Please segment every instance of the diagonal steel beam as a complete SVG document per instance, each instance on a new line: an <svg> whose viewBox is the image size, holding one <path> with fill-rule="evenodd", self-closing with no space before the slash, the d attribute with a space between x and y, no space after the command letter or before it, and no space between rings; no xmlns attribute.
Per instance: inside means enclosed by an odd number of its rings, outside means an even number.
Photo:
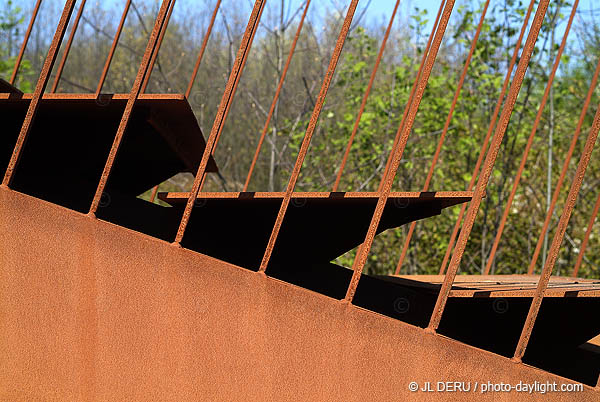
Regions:
<svg viewBox="0 0 600 402"><path fill-rule="evenodd" d="M20 159L22 151L30 131L39 107L40 101L48 82L50 72L56 60L58 50L66 32L67 26L75 4L75 0L67 0L63 9L60 20L52 40L32 97L22 126L14 148L2 182L3 186L9 187L13 179L14 173Z"/></svg>
<svg viewBox="0 0 600 402"><path fill-rule="evenodd" d="M427 330L433 332L437 330L466 246L490 177L505 133L524 78L549 4L549 0L540 0L537 10L525 44L512 82L497 126L471 202L451 260L438 296Z"/></svg>

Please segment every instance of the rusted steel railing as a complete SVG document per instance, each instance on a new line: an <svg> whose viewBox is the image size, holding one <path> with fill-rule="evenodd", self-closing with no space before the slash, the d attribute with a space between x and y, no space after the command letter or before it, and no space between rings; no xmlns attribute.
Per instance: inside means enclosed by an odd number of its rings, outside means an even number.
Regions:
<svg viewBox="0 0 600 402"><path fill-rule="evenodd" d="M350 153L353 142L358 130L373 84L389 37L400 2L400 0L397 0L393 10L376 60L366 89L361 103L360 108L354 123L353 129L349 138L335 181L332 192L336 192L338 189L348 157Z"/></svg>
<svg viewBox="0 0 600 402"><path fill-rule="evenodd" d="M498 118L503 101L510 82L511 75L517 60L522 41L526 31L531 13L536 0L531 0L523 22L519 36L517 40L513 54L507 70L504 82L501 90L485 137L480 150L479 155L472 174L467 190L472 191L475 184L488 147L489 142ZM468 204L463 204L461 208L450 238L440 269L439 273L444 274L447 264L449 260L459 231L461 227L462 221Z"/></svg>
<svg viewBox="0 0 600 402"><path fill-rule="evenodd" d="M231 96L232 101L228 103L225 109L222 121L219 127L214 144L211 149L211 156L213 156L217 146L220 140L224 127L226 121L232 106L234 97L235 97L237 89L239 83L250 52L254 38L258 29L258 26L257 29L253 30L250 36L248 47L248 51L244 53L241 63L240 73L236 77L233 87L232 91ZM205 184L206 177L204 174L201 179L200 184L199 191L203 191L204 184ZM258 17L258 21L260 21L262 16L262 12L264 11L264 6L260 11Z"/></svg>
<svg viewBox="0 0 600 402"><path fill-rule="evenodd" d="M167 13L166 20L161 29L156 47L156 51L153 52L148 69L148 73L145 75L144 80L142 86L141 93L145 93L150 79L161 48L163 40L167 30L169 22L175 6L176 0L172 0L171 4Z"/></svg>
<svg viewBox="0 0 600 402"><path fill-rule="evenodd" d="M409 111L412 106L417 85L420 81L423 69L425 65L434 36L437 31L440 18L445 5L445 0L441 0L439 8L434 23L425 48L422 57L416 76L410 91L407 103L405 106L399 128L396 133L390 153L386 161L386 163L378 191L382 191L384 180L389 170L389 167L392 159L393 151L396 148Z"/></svg>
<svg viewBox="0 0 600 402"><path fill-rule="evenodd" d="M498 153L524 78L548 7L549 0L540 0L539 4L513 79L497 126L480 176L461 231L438 297L427 330L432 331L437 330L462 257L488 183Z"/></svg>
<svg viewBox="0 0 600 402"><path fill-rule="evenodd" d="M194 203L199 193L201 184L205 174L209 159L212 154L217 137L221 131L224 121L226 112L233 101L234 88L239 79L243 70L243 63L250 49L251 39L258 28L260 17L265 6L266 0L256 0L238 52L216 115L211 132L208 138L204 152L182 217L174 242L175 245L179 245L182 239L189 221Z"/></svg>
<svg viewBox="0 0 600 402"><path fill-rule="evenodd" d="M593 229L594 223L600 209L600 192L593 208L593 211L591 216L579 251L578 256L572 275L573 277L577 277L582 263L585 252L587 248L591 233Z"/></svg>
<svg viewBox="0 0 600 402"><path fill-rule="evenodd" d="M304 137L290 178L271 234L259 268L259 272L264 273L266 270L271 256L293 192L298 179L303 162L305 158L321 112L332 79L340 56L358 4L358 0L352 0L349 6L332 56L318 97Z"/></svg>
<svg viewBox="0 0 600 402"><path fill-rule="evenodd" d="M116 155L129 122L133 108L141 92L142 84L145 77L148 73L151 58L157 47L158 37L167 17L167 11L173 0L163 0L162 4L157 17L144 54L124 111L112 145L98 185L89 210L89 215L94 217L96 212L113 166L115 161Z"/></svg>
<svg viewBox="0 0 600 402"><path fill-rule="evenodd" d="M217 0L205 35L189 82L188 86L186 90L185 95L186 99L188 99L195 81L208 41L210 38L216 17L221 4L221 0ZM153 189L149 201L154 202L160 185L156 185Z"/></svg>
<svg viewBox="0 0 600 402"><path fill-rule="evenodd" d="M490 0L487 0L484 5L480 19L467 57L450 107L448 114L433 157L422 191L427 191L433 176L450 124L452 120L453 114L465 80L470 64L471 60L477 44L489 5ZM416 222L412 222L404 242L400 257L394 274L399 275L404 260L407 254L411 239L416 226Z"/></svg>
<svg viewBox="0 0 600 402"><path fill-rule="evenodd" d="M576 203L591 156L600 128L600 105L599 105L583 151L567 197L567 200L560 219L549 250L548 257L543 268L534 297L527 316L524 327L520 336L513 359L520 362L522 359L533 330L548 284L562 244L571 215Z"/></svg>
<svg viewBox="0 0 600 402"><path fill-rule="evenodd" d="M547 102L548 97L551 91L554 80L557 70L562 58L562 56L578 6L579 0L575 0L573 4L572 9L563 38L555 58L550 75L549 75L546 87L540 103L532 129L528 138L518 170L514 180L512 189L506 204L495 238L484 272L485 275L489 274L491 269L500 240L502 236L504 227L506 222L524 170L528 155L530 150Z"/></svg>
<svg viewBox="0 0 600 402"><path fill-rule="evenodd" d="M383 185L364 241L356 254L353 265L353 275L346 293L345 301L351 303L354 297L364 267L370 250L386 204L407 142L428 81L437 56L438 51L454 6L454 0L446 0L443 12L436 30L435 36L423 70L422 76L415 92L414 100L405 122L401 127L402 133L398 136L399 140L396 146L392 151L392 157L389 170L382 180Z"/></svg>
<svg viewBox="0 0 600 402"><path fill-rule="evenodd" d="M127 0L118 26L110 49L109 53L105 62L101 76L99 80L95 94L99 96L101 92L113 58L122 32L123 27L131 5L131 0Z"/></svg>
<svg viewBox="0 0 600 402"><path fill-rule="evenodd" d="M296 48L297 42L300 36L303 26L311 1L312 0L306 0L304 9L292 43L290 49L289 54L284 67L269 111L251 163L244 186L242 191L247 191L257 160L269 126L274 112L278 104L279 97L292 59Z"/></svg>
<svg viewBox="0 0 600 402"><path fill-rule="evenodd" d="M558 180L549 206L546 215L539 238L527 271L528 274L533 274L535 269L538 258L549 226L552 219L558 198L568 170L572 156L577 144L585 118L586 117L593 93L594 92L600 71L600 58L599 60L592 81L590 88L587 95L572 139Z"/></svg>
<svg viewBox="0 0 600 402"><path fill-rule="evenodd" d="M75 0L67 0L63 9L59 23L52 40L40 74L22 126L6 170L2 183L3 186L9 187L12 181L15 169L20 159L23 147L31 129L33 121L38 110L40 102L48 82L50 73L56 60L58 50L66 32L67 26L75 4Z"/></svg>
<svg viewBox="0 0 600 402"><path fill-rule="evenodd" d="M51 94L56 92L67 60L74 38L78 28L81 17L85 8L86 0L82 0L77 13L68 39L60 62L58 66L54 81L50 90Z"/></svg>
<svg viewBox="0 0 600 402"><path fill-rule="evenodd" d="M37 1L33 9L31 18L27 29L25 34L24 39L15 62L15 64L9 82L12 85L14 85L23 57L26 48L31 34L32 29L39 11L42 0L37 0Z"/></svg>

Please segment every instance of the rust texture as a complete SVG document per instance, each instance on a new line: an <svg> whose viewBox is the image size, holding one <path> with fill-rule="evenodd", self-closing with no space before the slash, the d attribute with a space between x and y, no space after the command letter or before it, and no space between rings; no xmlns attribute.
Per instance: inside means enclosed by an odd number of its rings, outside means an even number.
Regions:
<svg viewBox="0 0 600 402"><path fill-rule="evenodd" d="M183 238L187 225L189 221L194 203L198 195L203 178L217 138L222 129L226 112L233 101L233 93L234 87L238 81L243 69L243 63L250 48L251 39L258 28L260 20L259 16L261 15L267 0L256 0L251 14L231 72L210 133L190 194L173 244L179 244Z"/></svg>
<svg viewBox="0 0 600 402"><path fill-rule="evenodd" d="M347 35L359 0L352 0L349 6L332 56L318 97L304 137L293 169L275 223L258 271L264 273L266 270L282 224L304 160L306 156L313 135L332 79Z"/></svg>
<svg viewBox="0 0 600 402"><path fill-rule="evenodd" d="M243 189L243 191L247 191L248 186L252 176L263 143L274 112L278 104L279 97L292 59L296 48L297 42L300 36L303 26L310 4L311 0L306 0L306 3L292 43L290 49L289 54L283 69L275 94L262 131L247 175Z"/></svg>
<svg viewBox="0 0 600 402"><path fill-rule="evenodd" d="M481 201L485 193L488 182L505 133L524 78L527 70L532 53L548 7L549 0L541 0L539 4L522 53L503 108L494 136L475 190L473 198L469 204L469 208L453 254L446 273L445 279L439 294L427 330L434 331L438 328L447 300L449 292L456 275L472 228L478 212Z"/></svg>
<svg viewBox="0 0 600 402"><path fill-rule="evenodd" d="M329 400L431 400L431 393L409 391L408 382L553 382L587 384L576 398L582 401L598 401L598 353L591 338L600 332L600 322L585 318L600 307L600 280L577 278L600 206L598 194L571 278L551 276L600 131L599 104L540 276L532 275L600 74L598 61L527 275L489 275L495 255L566 45L579 2L575 0L518 169L483 275L457 275L551 0L530 1L467 191L428 192L490 5L486 0L421 192L391 191L455 5L455 0L442 0L396 133L377 192L338 192L340 183L400 5L396 0L331 192L295 192L296 186L360 0L350 0L285 192L248 192L248 187L283 88L312 1L306 1L241 193L202 191L208 172L218 172L214 157L267 2L255 1L206 143L189 100L222 1L216 0L185 94L145 94L177 0L162 0L130 93L101 95L132 1L127 0L94 94L56 94L87 0L81 1L50 90L44 94L77 1L66 0L33 94L23 94L13 86L42 1L37 0L9 83L0 79L3 120L14 136L6 155L13 149L0 189L0 287L0 400L35 400L47 395L57 400ZM462 206L438 275L399 275L418 219L433 217L458 204ZM362 275L375 238L383 231L410 224L394 275ZM65 175L48 189L39 189L21 178L21 170L44 182L40 167L65 158L67 144L77 148L81 158L65 169L58 161L51 173ZM158 184L180 172L197 172L190 192L158 193ZM145 140L148 160L161 161L161 167L136 180L137 157ZM514 393L456 393L459 400L514 400ZM336 257L358 248L350 270L333 263ZM530 394L533 400L565 400L565 393ZM136 197L152 189L150 201L160 198L169 208L153 205ZM81 126L90 129L90 148L80 147ZM55 135L36 142L40 128ZM535 14L520 56L520 50L536 2ZM75 110L72 128L61 123ZM75 190L61 186L63 181L78 183ZM101 174L98 183L80 179ZM273 372L287 381L273 381ZM595 354L584 355L583 345Z"/></svg>
<svg viewBox="0 0 600 402"><path fill-rule="evenodd" d="M471 60L477 44L489 5L490 0L486 0L482 13L467 57L449 110L448 115L441 133L423 188L423 191L427 191L431 182L436 165L452 119L454 110L461 92ZM416 226L416 222L412 222L406 237L396 269L395 274L399 274L408 250L412 236Z"/></svg>
<svg viewBox="0 0 600 402"><path fill-rule="evenodd" d="M358 284L371 247L388 198L391 191L396 173L399 167L400 161L407 142L421 101L429 79L443 37L454 6L454 0L448 0L445 4L444 10L439 22L432 45L431 49L426 61L422 76L415 92L415 96L413 104L407 116L406 122L402 129L397 146L392 151L393 158L392 158L389 170L382 180L383 185L380 196L368 229L365 240L357 252L353 265L353 275L346 294L345 301L351 303L357 290Z"/></svg>
<svg viewBox="0 0 600 402"><path fill-rule="evenodd" d="M517 60L522 41L525 34L531 13L536 0L531 0L517 41L515 47L506 75L503 85L501 90L484 140L481 147L477 161L468 186L468 191L472 190L476 183L479 172L487 150L490 138L494 130L498 116L499 115L512 73ZM448 246L438 273L442 274L445 272L447 264L450 258L459 231L461 227L462 221L467 208L466 205L461 207L459 214L451 235Z"/></svg>
<svg viewBox="0 0 600 402"><path fill-rule="evenodd" d="M595 220L600 209L600 193L594 205L592 214L583 240L580 248L578 256L572 275L573 277L577 277L578 275L589 240L593 227Z"/></svg>
<svg viewBox="0 0 600 402"><path fill-rule="evenodd" d="M350 136L338 171L332 191L337 192L347 160L363 114L377 73L394 21L401 0L397 0L396 2L380 47L377 58L375 63L364 95Z"/></svg>
<svg viewBox="0 0 600 402"><path fill-rule="evenodd" d="M60 62L58 66L54 81L50 90L51 94L56 92L70 51L74 38L78 28L79 24L86 2L86 0L82 0L77 13L68 39Z"/></svg>
<svg viewBox="0 0 600 402"><path fill-rule="evenodd" d="M45 399L63 401L100 400L157 401L213 400L242 401L255 400L403 400L432 401L432 393L408 391L408 382L443 381L526 383L541 382L576 383L562 377L512 362L508 359L436 334L427 334L420 328L353 306L346 306L314 292L254 273L195 252L172 247L166 242L140 234L0 187L0 244L10 244L0 256L0 304L3 313L0 322L0 399L9 401ZM583 392L532 394L533 401L561 401L571 398L584 402L598 401L598 389L585 385ZM466 401L513 401L515 393L452 393ZM274 372L286 381L273 380Z"/></svg>
<svg viewBox="0 0 600 402"><path fill-rule="evenodd" d="M529 152L531 148L540 121L542 117L547 100L551 90L558 67L560 63L561 59L575 15L579 1L577 0L573 3L572 9L563 38L555 58L551 72L548 78L547 84L538 109L535 120L526 145L523 154L521 161L514 180L512 189L507 201L494 241L484 272L485 275L489 274L491 269L500 240L502 236L504 227L507 219L523 173Z"/></svg>
<svg viewBox="0 0 600 402"><path fill-rule="evenodd" d="M30 37L32 29L36 19L42 0L37 0L36 4L35 4L29 24L25 34L24 39L15 62L13 70L9 83L12 85L14 85L22 59Z"/></svg>
<svg viewBox="0 0 600 402"><path fill-rule="evenodd" d="M19 161L23 148L39 106L39 103L48 82L49 76L57 56L58 50L62 41L71 15L75 4L75 0L68 0L65 4L62 14L43 65L30 103L22 126L14 148L2 182L2 186L10 186L14 172Z"/></svg>
<svg viewBox="0 0 600 402"><path fill-rule="evenodd" d="M155 52L159 33L163 26L167 15L167 10L171 2L170 0L163 0L163 1L152 32L135 80L119 125L97 188L89 210L89 215L94 216L98 208L118 151L120 145L131 115L134 106L140 94L143 79L148 73L148 69L152 55Z"/></svg>
<svg viewBox="0 0 600 402"><path fill-rule="evenodd" d="M127 16L131 5L131 0L127 0L125 7L123 12L118 26L108 55L104 65L102 73L97 86L96 93L97 97L101 92L113 58L119 40Z"/></svg>

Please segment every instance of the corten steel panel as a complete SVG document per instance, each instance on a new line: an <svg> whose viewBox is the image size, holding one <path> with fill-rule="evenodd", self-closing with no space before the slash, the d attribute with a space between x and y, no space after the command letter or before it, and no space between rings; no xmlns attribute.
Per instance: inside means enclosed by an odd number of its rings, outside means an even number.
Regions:
<svg viewBox="0 0 600 402"><path fill-rule="evenodd" d="M0 187L0 400L125 400L129 401L238 400L418 400L429 401L439 397L467 400L509 401L518 396L513 393L424 394L408 392L409 381L524 382L569 381L400 322L169 244L165 242ZM583 393L531 394L531 400L563 400L598 401L599 391L586 386Z"/></svg>

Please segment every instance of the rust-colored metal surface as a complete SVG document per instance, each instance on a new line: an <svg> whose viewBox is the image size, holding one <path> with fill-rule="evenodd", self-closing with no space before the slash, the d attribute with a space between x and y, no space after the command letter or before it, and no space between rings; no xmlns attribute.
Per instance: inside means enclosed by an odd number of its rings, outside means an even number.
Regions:
<svg viewBox="0 0 600 402"><path fill-rule="evenodd" d="M206 143L188 100L222 2L217 0L185 93L144 95L176 2L163 0L129 94L101 94L132 2L127 0L94 94L56 94L86 1L81 1L49 94L45 91L76 1L66 1L33 94L22 94L14 82L41 4L37 0L10 81L0 80L0 174L4 175L0 193L0 400L432 400L448 397L446 393L431 393L422 387L458 382L474 389L453 394L457 400L515 400L515 392L482 392L486 384L568 384L575 392L529 392L530 400L599 401L600 351L596 341L600 335L600 280L551 276L600 128L600 112L598 108L541 275L456 275L549 7L549 0L540 0L520 58L519 53L536 0L531 0L467 191L427 192L490 4L486 0L422 192L393 192L392 187L456 1L442 0L424 52L377 192L337 192L401 0L396 1L334 183L332 192L295 192L295 188L359 2L350 0L285 192L246 192L312 2L306 0L242 192L201 192L208 172L217 172L214 156L267 1L255 1ZM431 218L460 203L462 207L438 275L366 275L363 271L375 237L387 230L411 223L395 273L399 272L417 220ZM488 273L557 70L578 5L575 1L485 269ZM532 274L600 73L599 60L529 269ZM181 172L196 173L190 192L158 193L158 184ZM598 195L572 275L577 276L600 205ZM356 250L351 268L339 262ZM138 196L152 188L150 203ZM156 196L168 205L153 203Z"/></svg>
<svg viewBox="0 0 600 402"><path fill-rule="evenodd" d="M442 381L476 382L535 383L580 384L435 334L425 333L422 329L232 265L160 241L3 188L0 192L0 244L7 245L0 255L0 352L0 400L87 400L225 400L229 401L308 400L434 400L445 395L409 391L409 384ZM598 389L584 385L579 393L531 393L531 400L560 400L598 401ZM453 395L465 400L513 401L516 394L468 392ZM24 247L32 250L27 255L20 252Z"/></svg>
<svg viewBox="0 0 600 402"><path fill-rule="evenodd" d="M534 296L539 276L533 275L458 275L454 282L449 297L509 297L513 298ZM545 297L600 297L600 280L551 276ZM444 279L444 275L399 275L385 278L392 281L396 278L413 281L413 285L429 289L439 289Z"/></svg>

